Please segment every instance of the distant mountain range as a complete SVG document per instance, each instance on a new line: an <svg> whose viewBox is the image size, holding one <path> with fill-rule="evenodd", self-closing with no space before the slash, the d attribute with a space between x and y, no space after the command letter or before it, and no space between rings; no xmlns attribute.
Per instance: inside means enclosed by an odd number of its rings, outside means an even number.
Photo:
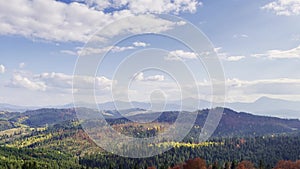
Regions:
<svg viewBox="0 0 300 169"><path fill-rule="evenodd" d="M266 97L262 97L254 102L246 103L241 102L225 103L224 105L218 104L223 107L227 107L233 109L237 111L249 112L253 114L260 115L271 116L285 118L295 118L300 119L300 101L291 101L280 99L275 99ZM107 102L98 104L99 109L104 110L116 110L116 105L118 106L118 110L125 110L133 108L138 108L147 110L151 109L158 110L182 110L191 111L203 109L207 108L211 108L211 103L207 101L203 100L198 100L191 98L182 100L183 104L181 108L181 101L173 101L165 105L161 105L160 103L154 103L152 106L151 103L139 102L135 101L130 103L120 101L112 102ZM19 106L7 104L0 104L0 111L16 111L23 112L27 110L39 109L43 107L33 107ZM44 106L47 108L74 108L74 103L58 106ZM86 103L79 103L75 106L91 108L96 108L94 105Z"/></svg>
<svg viewBox="0 0 300 169"><path fill-rule="evenodd" d="M9 104L4 103L0 103L0 111L6 111L15 112L13 111L18 112L22 112L27 110L31 110L39 108L40 107L32 106L21 106Z"/></svg>
<svg viewBox="0 0 300 169"><path fill-rule="evenodd" d="M229 103L225 104L225 107L229 107L235 110L249 112L259 115L264 115L277 117L286 118L296 118L300 119L300 102L298 101L289 101L281 99L274 99L266 97L262 97L252 103Z"/></svg>

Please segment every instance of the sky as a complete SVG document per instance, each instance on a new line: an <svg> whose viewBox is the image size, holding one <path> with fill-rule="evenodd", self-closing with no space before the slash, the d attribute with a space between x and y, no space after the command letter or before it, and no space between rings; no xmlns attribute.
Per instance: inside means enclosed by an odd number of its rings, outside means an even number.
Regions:
<svg viewBox="0 0 300 169"><path fill-rule="evenodd" d="M226 102L251 102L263 96L300 101L300 4L299 0L201 0L111 0L107 1L101 0L12 0L8 3L1 0L0 5L0 103L35 106L56 105L61 105L73 102L73 92L88 91L87 86L95 86L96 102L105 102L113 99L122 100L124 96L136 101L146 101L164 98L171 100L194 97L209 100L211 95L211 77L205 68L198 59L198 54L178 41L158 34L180 27L188 23L194 25L210 42L221 63L224 74ZM97 63L97 72L94 77L82 76L75 79L79 83L73 88L73 75L76 70L76 63L80 57L86 58L90 55L99 55L108 52L102 63ZM123 29L130 30L136 35L125 39L112 46L103 46L96 49L88 47L92 40L108 26L108 31L107 37L109 41L121 34ZM168 71L147 68L136 71L130 68L145 64L150 64L155 59L161 59ZM176 66L189 66L190 74L196 77L193 82L189 81L183 70ZM127 17L135 18L135 22L128 22L117 27L110 26ZM174 15L185 20L181 22L158 17L163 14ZM196 97L193 91L188 89L191 83L197 85L200 91ZM119 85L122 78L128 80L128 84ZM150 30L157 34L138 34ZM106 39L99 39L102 45L107 43ZM124 69L121 64L129 64ZM119 90L113 90L114 84ZM191 40L199 38L190 36ZM90 92L79 92L83 95Z"/></svg>

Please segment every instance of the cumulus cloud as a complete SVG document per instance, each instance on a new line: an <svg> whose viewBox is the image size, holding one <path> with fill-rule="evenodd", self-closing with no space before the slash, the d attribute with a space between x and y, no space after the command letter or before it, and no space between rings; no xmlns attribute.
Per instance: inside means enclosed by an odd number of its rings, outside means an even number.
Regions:
<svg viewBox="0 0 300 169"><path fill-rule="evenodd" d="M144 79L147 81L164 81L164 76L162 75L155 75L153 76L149 76Z"/></svg>
<svg viewBox="0 0 300 169"><path fill-rule="evenodd" d="M263 57L271 59L300 59L300 44L299 46L291 49L285 50L270 50L264 53L258 54L254 54L251 56L258 57Z"/></svg>
<svg viewBox="0 0 300 169"><path fill-rule="evenodd" d="M5 73L6 69L4 65L0 64L0 74L1 74Z"/></svg>
<svg viewBox="0 0 300 169"><path fill-rule="evenodd" d="M118 47L120 46L116 46L112 47L112 52L120 52L133 49L135 48L132 46Z"/></svg>
<svg viewBox="0 0 300 169"><path fill-rule="evenodd" d="M151 13L156 13L160 14L165 13L170 13L189 12L195 12L198 6L203 4L197 0L176 0L172 1L166 0L151 0L153 1L145 0L138 0L140 1L132 0L115 0L111 1L95 0L78 0L84 2L85 2L90 6L95 8L99 10L102 10L109 7L113 7L118 9L126 7L129 10L136 14Z"/></svg>
<svg viewBox="0 0 300 169"><path fill-rule="evenodd" d="M173 51L170 51L168 55L164 58L167 60L176 60L174 61L189 59L195 59L197 58L197 54L193 52L189 52L181 50L177 50Z"/></svg>
<svg viewBox="0 0 300 169"><path fill-rule="evenodd" d="M133 45L136 47L146 47L150 45L151 44L148 44L144 42L136 41L138 42L134 42Z"/></svg>
<svg viewBox="0 0 300 169"><path fill-rule="evenodd" d="M92 86L93 88L95 83L95 89L109 91L110 87L114 81L109 79L108 78L103 76L98 77L82 76L78 76L68 75L61 73L57 73L54 72L50 73L44 73L39 75L35 75L35 78L39 79L41 81L45 82L45 84L51 88L55 88L72 89L72 87L79 89L91 89ZM73 80L76 82L74 86L72 86L73 84Z"/></svg>
<svg viewBox="0 0 300 169"><path fill-rule="evenodd" d="M225 58L227 59L225 60L230 61L238 61L245 58L245 56L229 56Z"/></svg>
<svg viewBox="0 0 300 169"><path fill-rule="evenodd" d="M197 54L193 52L188 52L181 50L175 50L175 51L168 52L170 53L165 57L165 60L177 61L188 60L195 59L197 58ZM216 48L214 50L220 59L228 61L237 61L241 60L245 58L245 56L241 55L231 55L227 53L223 52L221 52L222 48L220 47ZM208 56L210 53L211 52L204 52L199 55L204 55Z"/></svg>
<svg viewBox="0 0 300 169"><path fill-rule="evenodd" d="M241 60L247 57L244 56L242 55L230 55L230 54L225 52L221 52L222 48L220 47L216 48L214 50L217 54L220 59L227 61L232 61L230 62L237 61Z"/></svg>
<svg viewBox="0 0 300 169"><path fill-rule="evenodd" d="M89 36L94 32L96 27L101 24L102 25L108 24L110 20L114 20L115 16L110 14L106 14L100 11L96 11L88 8L86 5L74 2L69 4L52 0L35 1L27 0L13 0L9 3L1 2L0 9L0 34L14 34L32 38L38 38L56 41L87 41Z"/></svg>
<svg viewBox="0 0 300 169"><path fill-rule="evenodd" d="M95 54L101 54L109 51L114 52L122 52L124 51L136 49L136 47L145 47L150 45L144 42L135 42L130 46L109 46L101 48L95 48L87 47L83 48L81 47L77 47L74 51L72 50L61 50L60 52L64 54L73 55L79 56L77 55L83 56Z"/></svg>
<svg viewBox="0 0 300 169"><path fill-rule="evenodd" d="M98 0L75 0L78 2L84 2L90 7L92 7L98 10L104 10L106 8L114 6L112 5L114 4L110 1ZM117 7L116 5L115 7Z"/></svg>
<svg viewBox="0 0 300 169"><path fill-rule="evenodd" d="M152 1L144 0L137 1L133 0L128 0L129 4L129 8L135 13L143 13L147 12L160 13L166 13L173 12L178 13L182 11L193 12L195 12L197 8L198 5L201 5L201 3L196 0L174 0L173 2L164 0L165 1L160 0L156 0Z"/></svg>
<svg viewBox="0 0 300 169"><path fill-rule="evenodd" d="M5 87L29 89L31 91L39 91L55 93L71 93L73 87L74 87L74 91L80 90L81 91L88 91L95 86L95 90L103 96L107 97L111 89L111 85L118 82L103 76L94 77L82 76L78 76L74 78L77 83L73 86L73 76L62 73L56 73L54 72L50 73L34 74L18 72L15 72L12 77L10 82ZM250 101L264 95L267 96L278 97L282 96L285 97L300 96L300 79L281 78L271 79L249 80L243 80L235 78L227 79L225 85L227 97L230 101ZM176 96L181 92L189 92L188 88L190 84L181 84L185 90L183 91L177 88L176 83L166 81L164 75L155 75L145 76L144 72L135 73L133 80L139 83L133 83L132 89L137 89L142 92L131 93L135 98L139 98L143 97L142 91L147 93L148 92L156 89L160 89L166 92L168 96ZM200 89L201 95L206 98L211 98L211 82L206 80L197 82L196 86ZM196 94L194 93L189 93L192 98ZM215 94L219 96L219 93ZM248 97L241 97L246 96Z"/></svg>
<svg viewBox="0 0 300 169"><path fill-rule="evenodd" d="M72 91L73 85L73 78L76 82L76 86L74 86L74 90L79 89L92 89L90 88L94 86L95 83L95 89L104 91L108 91L113 83L115 83L115 81L111 80L106 77L102 76L98 77L80 76L66 75L68 74L54 72L50 73L35 74L35 75L16 72L13 76L9 84L7 84L7 87L11 87L24 88L31 90L42 91L64 91L68 92Z"/></svg>
<svg viewBox="0 0 300 169"><path fill-rule="evenodd" d="M44 91L45 91L47 87L45 83L44 82L32 79L30 79L27 77L25 77L20 74L14 74L9 85L8 85L9 87L24 88L31 90Z"/></svg>
<svg viewBox="0 0 300 169"><path fill-rule="evenodd" d="M144 77L144 73L143 72L139 72L135 74L134 73L133 80L138 81L164 81L164 79L165 79L163 75L156 75Z"/></svg>
<svg viewBox="0 0 300 169"><path fill-rule="evenodd" d="M285 16L298 15L300 14L300 1L298 0L277 0L272 2L271 2L263 6L262 9L271 11L275 12L276 15L281 15Z"/></svg>
<svg viewBox="0 0 300 169"><path fill-rule="evenodd" d="M197 7L201 3L194 0L186 0L164 1L158 0L154 1L142 0L138 1L132 0L112 1L90 0L86 0L79 2L64 3L64 2L52 0L11 0L9 4L3 1L0 2L0 35L19 35L31 38L36 38L53 41L60 41L64 42L69 41L85 42L98 30L104 26L115 21L128 16L136 16L134 21L129 21L127 25L114 29L110 32L110 36L113 36L119 33L124 28L135 32L147 30L152 30L158 32L168 29L175 24L169 21L152 16L137 16L134 14L162 13L179 12L185 11L190 12L196 11ZM119 10L104 12L104 9L114 8ZM125 4L126 7L122 8Z"/></svg>
<svg viewBox="0 0 300 169"><path fill-rule="evenodd" d="M133 17L129 17L114 24L110 25L109 29L102 30L100 34L94 38L98 41L103 41L109 39L113 36L116 36L129 33L133 34L146 33L159 33L165 31L170 30L177 26L181 26L184 24L181 22L174 22L169 20L163 19L151 14L146 14L144 15L137 15Z"/></svg>
<svg viewBox="0 0 300 169"><path fill-rule="evenodd" d="M103 48L99 48L85 47L86 48L77 47L76 51L75 53L74 51L75 55L86 56L86 55L99 54L106 52L112 49L114 47L110 46L108 47ZM72 54L72 52L68 52L71 54Z"/></svg>

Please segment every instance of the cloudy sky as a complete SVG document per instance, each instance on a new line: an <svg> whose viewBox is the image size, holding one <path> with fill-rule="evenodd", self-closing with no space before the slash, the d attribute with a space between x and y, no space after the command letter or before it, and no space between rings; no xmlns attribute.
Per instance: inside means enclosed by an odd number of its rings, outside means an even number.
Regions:
<svg viewBox="0 0 300 169"><path fill-rule="evenodd" d="M300 0L205 0L201 1L193 0L107 0L12 0L8 2L0 1L0 103L7 103L21 105L60 105L72 102L72 92L85 89L85 85L94 84L98 94L102 96L98 102L111 101L111 84L115 84L119 81L113 78L113 73L122 59L128 55L141 50L156 48L161 48L166 51L164 60L171 63L186 62L192 65L197 58L197 54L168 39L157 36L144 35L131 38L114 46L109 46L110 53L95 77L79 77L80 84L72 91L72 84L74 68L79 55L83 56L107 51L109 48L83 48L98 30L125 17L136 17L139 22L134 24L134 30L144 30L151 29L158 33L186 23L184 22L174 22L160 18L153 14L171 14L182 18L199 28L211 42L222 63L226 82L226 102L251 102L262 96L292 100L300 100L300 75L299 71L300 61ZM146 101L155 89L164 89L164 97L176 100L180 95L177 90L178 86L170 74L157 70L135 72L130 80L130 96L131 100ZM207 99L209 95L210 85L209 77L197 72L194 65L193 71L197 76L197 84L202 92L200 98ZM150 61L152 56L148 53L142 53L145 60ZM121 32L113 29L110 34L117 34ZM204 68L199 68L198 72L205 72ZM125 24L117 28L121 30ZM192 93L189 97L193 97Z"/></svg>

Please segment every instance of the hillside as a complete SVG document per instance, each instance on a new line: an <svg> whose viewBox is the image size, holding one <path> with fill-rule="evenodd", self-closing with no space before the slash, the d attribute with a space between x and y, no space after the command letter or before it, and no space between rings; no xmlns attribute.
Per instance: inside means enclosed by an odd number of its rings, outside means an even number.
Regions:
<svg viewBox="0 0 300 169"><path fill-rule="evenodd" d="M176 164L181 163L191 158L200 157L206 160L208 165L218 162L220 166L227 162L246 160L250 160L257 166L262 161L266 167L265 169L270 169L281 159L297 160L299 156L299 148L300 144L299 140L300 134L297 133L286 135L285 134L272 136L250 137L215 138L201 144L190 142L191 141L177 143L176 147L162 154L149 158L144 159L124 158L104 151L93 143L81 128L76 121L67 121L51 126L44 130L34 130L30 131L25 135L20 135L20 132L15 135L0 137L0 168L21 168L25 165L30 165L31 169L40 168L99 168L103 169L118 168L123 169L135 167L136 168L144 168L147 166L154 166L165 169ZM142 127L132 128L135 126L127 122L131 127L126 131L143 132L143 130L135 130ZM122 128L126 128L126 124L122 124ZM115 124L114 127L117 127L121 124Z"/></svg>
<svg viewBox="0 0 300 169"><path fill-rule="evenodd" d="M218 126L213 136L222 137L226 137L231 136L229 137L240 136L252 136L267 135L285 133L292 133L296 131L300 130L300 121L297 119L283 119L275 117L259 116L247 113L241 112L237 112L233 110L225 108ZM170 111L168 112L163 112L159 118L155 121L173 123L176 119L179 113L175 111ZM202 127L204 125L206 118L210 110L206 109L204 110L198 111L198 115L194 125ZM153 116L151 114L147 114L145 118L153 118L148 116ZM143 117L143 115L135 115L138 116ZM154 116L158 115L153 115Z"/></svg>
<svg viewBox="0 0 300 169"><path fill-rule="evenodd" d="M99 168L103 169L116 168L130 168L135 165L138 168L145 168L145 166L156 166L159 168L167 168L191 158L198 157L206 159L208 164L217 161L221 164L235 160L252 160L257 166L261 160L268 166L273 166L281 159L286 159L297 160L300 154L299 149L299 136L300 124L299 120L293 120L253 115L248 113L236 112L230 109L224 109L221 120L213 136L207 142L197 143L197 138L200 130L204 123L209 111L208 109L198 111L197 119L194 126L190 132L182 142L165 142L161 145L172 145L176 147L167 152L144 160L123 158L104 151L94 143L92 139L85 133L76 117L76 113L74 109L39 109L20 113L8 114L9 112L2 113L4 118L0 122L3 131L0 131L0 167L9 168L20 168L28 166L32 168ZM141 109L132 109L121 112L126 114L131 119L138 120L142 118L147 119L158 117L154 122L141 124L135 123L124 118L120 118L121 113L114 111L106 111L105 116L109 124L116 130L128 136L141 137L141 138L154 136L168 128L176 119L179 113L175 111L170 111L161 113L146 113ZM92 113L95 111L84 108L83 111L87 113Z"/></svg>
<svg viewBox="0 0 300 169"><path fill-rule="evenodd" d="M273 117L260 116L254 115L247 113L241 112L237 112L230 109L225 108L218 126L213 136L221 137L234 136L251 136L266 135L285 133L292 133L300 129L300 121L296 119L284 119ZM13 125L18 126L19 124L35 128L55 125L65 121L71 121L69 120L77 121L76 113L74 109L39 109L37 110L33 110L22 113L17 113L11 118L1 122L3 127L7 128L11 128ZM178 113L177 111L170 111L161 113L145 113L140 109L126 110L127 115L126 116L128 119L124 118L119 118L121 117L120 113L113 111L105 111L105 117L109 123L113 124L117 124L129 122L129 119L133 119L137 120L144 119L154 119L158 117L154 122L172 123L176 120ZM208 108L204 110L198 111L198 115L195 124L197 126L203 126L209 111ZM87 113L95 111L88 109L84 109Z"/></svg>

